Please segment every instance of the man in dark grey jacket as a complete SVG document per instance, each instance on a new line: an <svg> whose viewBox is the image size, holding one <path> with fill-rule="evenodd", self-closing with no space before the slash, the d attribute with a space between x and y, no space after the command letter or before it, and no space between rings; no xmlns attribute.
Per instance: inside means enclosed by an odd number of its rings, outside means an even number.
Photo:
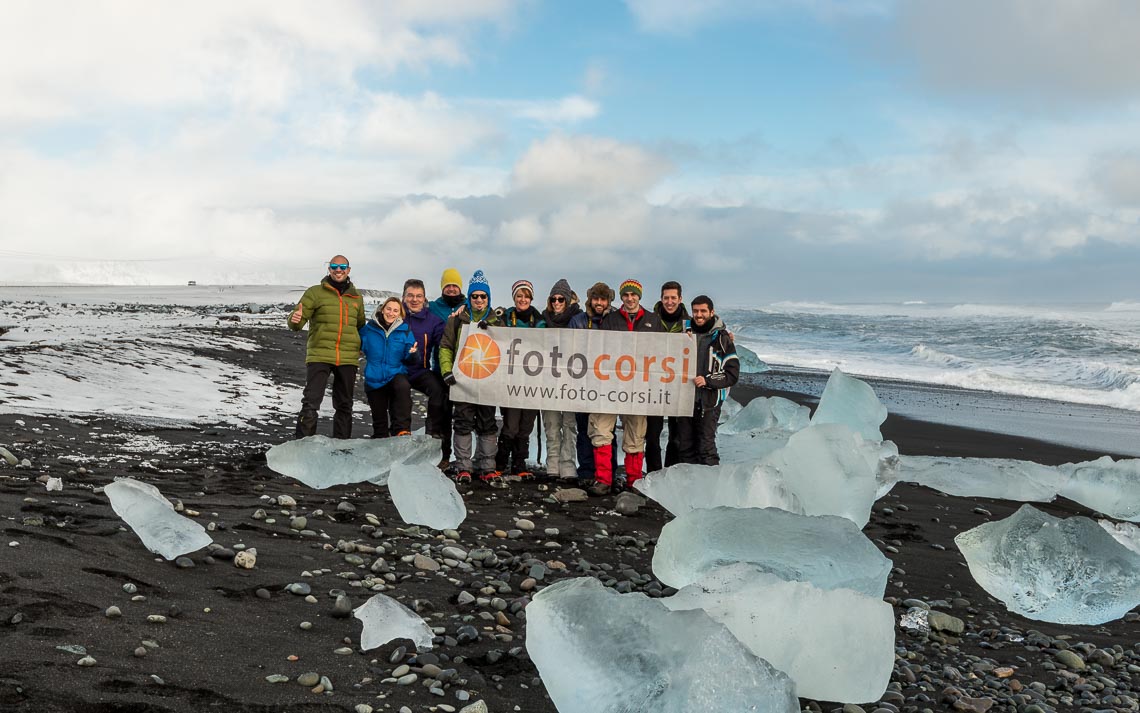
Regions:
<svg viewBox="0 0 1140 713"><path fill-rule="evenodd" d="M688 333L696 337L696 376L693 382L697 390L692 417L678 418L678 448L681 462L708 465L719 465L719 457L716 446L716 432L722 404L727 396L728 390L738 382L740 370L733 340L721 319L715 314L713 302L708 296L700 295L691 301L691 325Z"/></svg>

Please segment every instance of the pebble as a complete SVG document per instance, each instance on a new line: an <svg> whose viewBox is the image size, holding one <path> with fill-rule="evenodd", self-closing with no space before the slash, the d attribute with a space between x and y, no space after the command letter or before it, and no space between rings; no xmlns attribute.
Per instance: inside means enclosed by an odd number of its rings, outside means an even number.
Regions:
<svg viewBox="0 0 1140 713"><path fill-rule="evenodd" d="M1054 656L1057 661L1068 668L1075 670L1084 670L1086 667L1085 661L1077 654L1071 650L1059 650Z"/></svg>
<svg viewBox="0 0 1140 713"><path fill-rule="evenodd" d="M122 591L128 594L135 594L138 590L136 585L129 582L122 585Z"/></svg>
<svg viewBox="0 0 1140 713"><path fill-rule="evenodd" d="M479 700L472 703L459 710L459 713L489 713L489 709L483 700Z"/></svg>
<svg viewBox="0 0 1140 713"><path fill-rule="evenodd" d="M587 502L589 497L585 490L578 488L570 488L566 489L560 489L556 490L552 497L556 502L563 503Z"/></svg>
<svg viewBox="0 0 1140 713"><path fill-rule="evenodd" d="M256 564L256 558L257 554L255 549L250 549L241 551L236 553L233 559L233 563L235 567L243 569L253 569Z"/></svg>
<svg viewBox="0 0 1140 713"><path fill-rule="evenodd" d="M413 559L413 566L417 569L429 571L438 571L440 568L440 564L431 558L421 554L416 554Z"/></svg>
<svg viewBox="0 0 1140 713"><path fill-rule="evenodd" d="M298 627L304 630L312 630L313 626L312 622L306 621L301 621Z"/></svg>
<svg viewBox="0 0 1140 713"><path fill-rule="evenodd" d="M515 524L518 529L524 531L533 531L535 528L535 524L531 520L527 519L518 519Z"/></svg>
<svg viewBox="0 0 1140 713"><path fill-rule="evenodd" d="M348 596L340 593L336 598L331 615L337 618L346 618L352 613L353 609L352 603Z"/></svg>
<svg viewBox="0 0 1140 713"><path fill-rule="evenodd" d="M134 649L133 655L136 657L141 658L146 656L148 652L147 648L143 646L140 646Z"/></svg>
<svg viewBox="0 0 1140 713"><path fill-rule="evenodd" d="M121 610L116 606L109 606L105 611L105 616L108 618L117 618L122 616Z"/></svg>
<svg viewBox="0 0 1140 713"><path fill-rule="evenodd" d="M97 661L93 657L89 656L85 656L78 660L77 665L84 667L88 667L96 665Z"/></svg>
<svg viewBox="0 0 1140 713"><path fill-rule="evenodd" d="M417 674L413 673L409 673L398 678L397 684L402 686L409 685L416 682L418 678Z"/></svg>
<svg viewBox="0 0 1140 713"><path fill-rule="evenodd" d="M279 674L272 674L265 677L265 680L271 684L284 683L288 682L290 680L288 676L283 675Z"/></svg>
<svg viewBox="0 0 1140 713"><path fill-rule="evenodd" d="M354 708L354 713L373 713L374 709L371 705L365 704L357 704Z"/></svg>
<svg viewBox="0 0 1140 713"><path fill-rule="evenodd" d="M311 586L306 583L292 583L286 586L286 591L299 596L305 596L311 594Z"/></svg>
<svg viewBox="0 0 1140 713"><path fill-rule="evenodd" d="M296 500L292 497L288 495L279 495L276 500L277 504L282 507L295 507L297 504Z"/></svg>
<svg viewBox="0 0 1140 713"><path fill-rule="evenodd" d="M147 621L150 623L161 624L165 624L167 621L167 617L162 615L156 615L152 614L147 616Z"/></svg>
<svg viewBox="0 0 1140 713"><path fill-rule="evenodd" d="M309 688L316 686L320 681L320 675L315 672L306 672L297 677L296 681L300 685Z"/></svg>

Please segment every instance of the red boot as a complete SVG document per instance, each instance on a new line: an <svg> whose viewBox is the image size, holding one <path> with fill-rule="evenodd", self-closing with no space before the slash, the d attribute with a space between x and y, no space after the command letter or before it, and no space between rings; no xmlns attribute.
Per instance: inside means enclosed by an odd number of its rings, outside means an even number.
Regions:
<svg viewBox="0 0 1140 713"><path fill-rule="evenodd" d="M612 464L612 444L606 444L605 446L594 446L595 478L596 482L608 486L612 486L613 475Z"/></svg>
<svg viewBox="0 0 1140 713"><path fill-rule="evenodd" d="M624 463L626 475L626 488L631 489L636 481L640 480L643 476L644 452L639 453L626 453L624 459Z"/></svg>

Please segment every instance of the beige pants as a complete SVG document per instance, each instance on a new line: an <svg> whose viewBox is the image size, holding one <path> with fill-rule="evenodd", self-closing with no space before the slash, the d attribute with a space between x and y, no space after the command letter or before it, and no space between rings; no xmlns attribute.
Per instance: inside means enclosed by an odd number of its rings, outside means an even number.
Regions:
<svg viewBox="0 0 1140 713"><path fill-rule="evenodd" d="M622 448L625 453L642 453L645 449L645 438L647 426L647 417L643 415L622 415L623 433ZM612 414L589 414L589 434L593 447L599 447L611 443L618 415Z"/></svg>

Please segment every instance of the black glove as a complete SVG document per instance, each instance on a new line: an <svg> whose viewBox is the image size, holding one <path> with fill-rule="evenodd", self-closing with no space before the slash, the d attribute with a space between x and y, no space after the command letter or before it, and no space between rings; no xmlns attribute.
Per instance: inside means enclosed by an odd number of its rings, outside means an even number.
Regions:
<svg viewBox="0 0 1140 713"><path fill-rule="evenodd" d="M456 378L452 372L448 372L447 374L443 375L443 383L449 387L456 385Z"/></svg>
<svg viewBox="0 0 1140 713"><path fill-rule="evenodd" d="M478 328L482 330L486 330L490 326L486 320L482 320L477 323Z"/></svg>

